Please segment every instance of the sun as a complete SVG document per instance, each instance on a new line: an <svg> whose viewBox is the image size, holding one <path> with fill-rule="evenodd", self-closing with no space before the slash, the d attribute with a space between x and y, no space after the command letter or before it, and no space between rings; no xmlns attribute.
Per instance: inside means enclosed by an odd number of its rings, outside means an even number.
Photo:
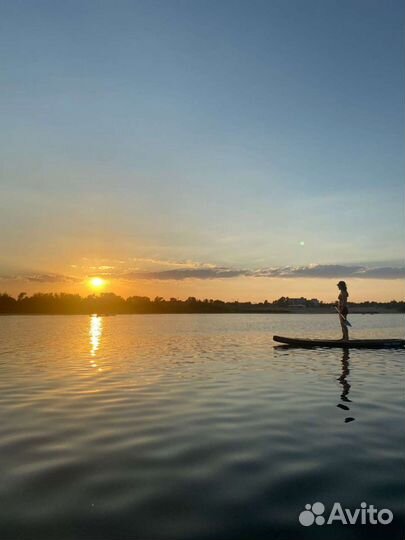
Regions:
<svg viewBox="0 0 405 540"><path fill-rule="evenodd" d="M106 280L100 277L91 277L89 281L90 286L95 289L99 289L106 285Z"/></svg>

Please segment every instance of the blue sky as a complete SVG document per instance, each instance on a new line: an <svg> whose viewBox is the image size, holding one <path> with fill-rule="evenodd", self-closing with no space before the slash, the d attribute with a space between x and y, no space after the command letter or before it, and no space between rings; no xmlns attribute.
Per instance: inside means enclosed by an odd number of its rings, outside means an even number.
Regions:
<svg viewBox="0 0 405 540"><path fill-rule="evenodd" d="M2 1L0 8L1 100L1 226L5 234L0 242L3 274L30 271L67 274L86 257L98 261L148 259L252 269L267 267L325 264L399 265L403 259L404 233L404 25L405 6L400 0L211 1L82 1L61 2Z"/></svg>

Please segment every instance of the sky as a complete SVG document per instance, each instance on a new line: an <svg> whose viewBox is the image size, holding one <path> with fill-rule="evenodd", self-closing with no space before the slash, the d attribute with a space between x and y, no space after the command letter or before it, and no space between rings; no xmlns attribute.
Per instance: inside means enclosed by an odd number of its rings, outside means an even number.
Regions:
<svg viewBox="0 0 405 540"><path fill-rule="evenodd" d="M264 0L32 1L4 0L0 4L0 233L0 290L15 294L21 291L91 292L90 277L101 276L106 280L102 290L124 294L185 298L189 296L246 300L270 300L283 296L335 299L337 279L347 279L352 300L399 300L404 298L404 170L405 162L404 37L405 4L399 0Z"/></svg>

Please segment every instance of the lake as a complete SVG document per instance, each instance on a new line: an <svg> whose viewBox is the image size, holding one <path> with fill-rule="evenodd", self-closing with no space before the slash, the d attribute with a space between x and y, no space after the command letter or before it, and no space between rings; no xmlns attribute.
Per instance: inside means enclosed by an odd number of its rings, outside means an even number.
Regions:
<svg viewBox="0 0 405 540"><path fill-rule="evenodd" d="M266 315L217 314L213 315L36 316L0 316L0 538L78 540L92 539L199 540L383 539L403 540L405 529L405 372L405 350L305 350L274 347L272 335L340 338L339 323L335 315L270 314ZM302 526L297 518L307 505L321 501L325 517L336 502L353 511L363 503L393 512L391 524L344 524L340 521ZM351 315L352 337L404 337L404 315Z"/></svg>

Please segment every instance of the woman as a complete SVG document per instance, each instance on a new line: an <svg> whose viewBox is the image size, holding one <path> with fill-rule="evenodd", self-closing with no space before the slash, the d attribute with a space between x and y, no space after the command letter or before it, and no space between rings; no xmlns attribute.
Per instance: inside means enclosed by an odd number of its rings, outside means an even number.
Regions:
<svg viewBox="0 0 405 540"><path fill-rule="evenodd" d="M338 298L338 308L341 326L343 335L342 340L349 340L349 336L348 327L346 321L348 313L348 307L347 302L349 294L348 295L347 286L344 281L340 281L337 285L340 291Z"/></svg>

